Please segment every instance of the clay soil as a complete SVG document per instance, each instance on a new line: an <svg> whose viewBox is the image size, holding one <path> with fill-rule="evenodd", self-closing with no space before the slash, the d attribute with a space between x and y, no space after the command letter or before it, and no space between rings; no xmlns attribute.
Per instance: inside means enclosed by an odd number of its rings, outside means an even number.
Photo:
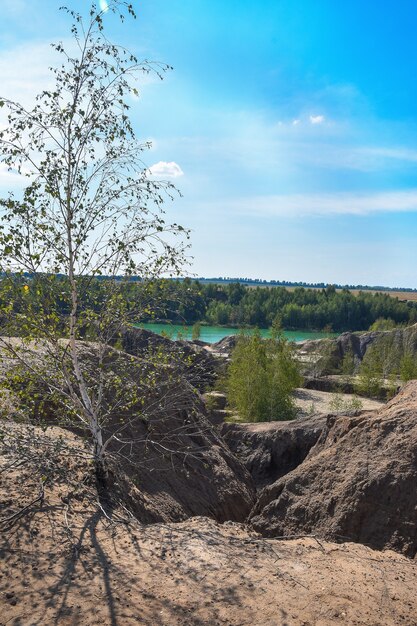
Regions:
<svg viewBox="0 0 417 626"><path fill-rule="evenodd" d="M122 507L109 508L102 499L99 504L88 466L81 456L66 461L67 474L45 483L43 500L36 502L40 489L39 479L30 461L22 462L8 454L0 458L0 604L0 623L4 626L72 626L85 625L134 626L322 626L334 624L412 626L417 625L417 563L391 551L377 552L358 544L337 544L318 541L312 537L265 540L243 524L231 523L219 524L207 518L197 517L181 523L142 525L132 519Z"/></svg>

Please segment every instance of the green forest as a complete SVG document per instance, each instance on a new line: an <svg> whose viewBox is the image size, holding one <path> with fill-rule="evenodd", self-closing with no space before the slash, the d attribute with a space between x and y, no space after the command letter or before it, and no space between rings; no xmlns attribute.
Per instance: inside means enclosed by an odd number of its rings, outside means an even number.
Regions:
<svg viewBox="0 0 417 626"><path fill-rule="evenodd" d="M192 324L198 321L212 325L268 328L277 323L285 330L325 330L338 332L362 330L366 330L379 319L384 318L390 320L397 325L411 324L417 322L417 303L401 301L384 293L361 292L356 295L346 289L337 291L333 285L322 289L308 289L301 287L290 290L283 287L261 287L251 288L238 283L218 284L213 283L205 284L189 279L181 281L159 281L152 286L154 293L153 300L157 305L145 321L168 321L177 323Z"/></svg>
<svg viewBox="0 0 417 626"><path fill-rule="evenodd" d="M338 332L367 330L374 324L380 329L417 322L417 302L401 301L384 293L362 292L355 294L346 289L338 290L331 286L321 289L296 288L292 290L282 287L248 287L238 283L218 284L211 283L205 284L187 278L181 281L161 279L144 283L134 280L120 281L116 279L83 277L78 279L80 311L99 310L101 301L117 297L114 305L120 312L122 308L132 322L169 322L193 326L196 322L218 326L269 328L274 325L287 330L322 330ZM19 329L13 331L21 334L25 311L29 305L34 315L50 319L55 316L59 327L70 311L68 292L69 286L66 278L58 275L40 275L36 277L21 276L19 288L11 293L8 281L0 281L0 305L5 312L8 306L19 316ZM381 319L390 325L377 326ZM0 325L4 326L6 319L0 319ZM10 317L11 309L5 317Z"/></svg>

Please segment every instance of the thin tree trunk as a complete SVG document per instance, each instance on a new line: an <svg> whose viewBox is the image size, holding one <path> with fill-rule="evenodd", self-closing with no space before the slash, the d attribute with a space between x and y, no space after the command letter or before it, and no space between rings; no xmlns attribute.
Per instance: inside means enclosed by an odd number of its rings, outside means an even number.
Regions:
<svg viewBox="0 0 417 626"><path fill-rule="evenodd" d="M105 475L104 451L102 431L96 411L94 409L80 365L77 351L76 340L76 333L78 306L78 289L75 271L75 264L72 231L72 222L73 218L71 206L71 193L70 189L71 179L71 132L69 127L68 132L68 164L67 175L66 212L67 239L68 257L68 275L70 284L71 296L71 306L69 332L70 353L75 376L92 437L92 445L97 477L100 481Z"/></svg>

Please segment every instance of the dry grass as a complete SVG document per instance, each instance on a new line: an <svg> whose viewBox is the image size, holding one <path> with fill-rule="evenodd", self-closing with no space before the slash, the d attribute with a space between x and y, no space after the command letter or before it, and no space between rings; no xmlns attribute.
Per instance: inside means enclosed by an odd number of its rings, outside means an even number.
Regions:
<svg viewBox="0 0 417 626"><path fill-rule="evenodd" d="M349 290L352 294L357 295L360 293L367 293L374 294L378 293L385 294L393 298L397 298L404 301L417 301L417 292L411 291L396 291L374 290L363 290L353 289ZM289 291L293 291L299 287L285 287ZM305 289L321 290L321 288L311 287L305 287ZM343 289L336 289L337 293L343 291Z"/></svg>
<svg viewBox="0 0 417 626"><path fill-rule="evenodd" d="M382 293L394 298L398 298L399 300L408 301L417 301L417 292L411 291L394 291L372 290L367 290L365 291L373 294L378 293ZM359 290L351 290L352 293L356 295L359 294Z"/></svg>
<svg viewBox="0 0 417 626"><path fill-rule="evenodd" d="M362 293L369 293L373 294L378 293L386 294L394 298L405 301L417 301L417 291L400 291L379 289L349 289L349 291L355 295ZM264 288L284 288L291 292L303 286L297 286L273 285L266 283L252 284L240 283L244 286L250 289L254 289L259 287ZM211 281L212 283L224 286L231 283L220 281ZM315 287L305 286L304 289L318 290L322 290L322 287ZM343 288L337 288L336 291L339 292L343 291ZM202 279L202 284L210 284L203 281Z"/></svg>

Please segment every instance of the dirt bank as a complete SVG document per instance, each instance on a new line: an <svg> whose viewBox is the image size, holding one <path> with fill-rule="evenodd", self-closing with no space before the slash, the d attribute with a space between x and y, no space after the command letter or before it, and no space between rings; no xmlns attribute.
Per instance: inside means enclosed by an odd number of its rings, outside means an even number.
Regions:
<svg viewBox="0 0 417 626"><path fill-rule="evenodd" d="M103 495L99 498L92 481L91 470L73 436L69 434L67 443L80 457L61 457L59 467L70 471L55 473L52 465L46 466L50 477L43 483L30 466L38 454L38 463L53 461L51 450L44 457L40 446L33 450L34 457L0 456L0 500L1 504L0 539L0 624L10 626L137 626L324 626L338 624L361 625L410 626L417 623L415 592L417 585L417 563L392 552L375 552L364 546L349 543L338 545L310 539L265 540L244 525L228 522L221 524L207 518L197 517L181 523L141 525L131 517L123 506L111 505ZM57 454L60 449L59 429L51 429L50 436L56 434Z"/></svg>

